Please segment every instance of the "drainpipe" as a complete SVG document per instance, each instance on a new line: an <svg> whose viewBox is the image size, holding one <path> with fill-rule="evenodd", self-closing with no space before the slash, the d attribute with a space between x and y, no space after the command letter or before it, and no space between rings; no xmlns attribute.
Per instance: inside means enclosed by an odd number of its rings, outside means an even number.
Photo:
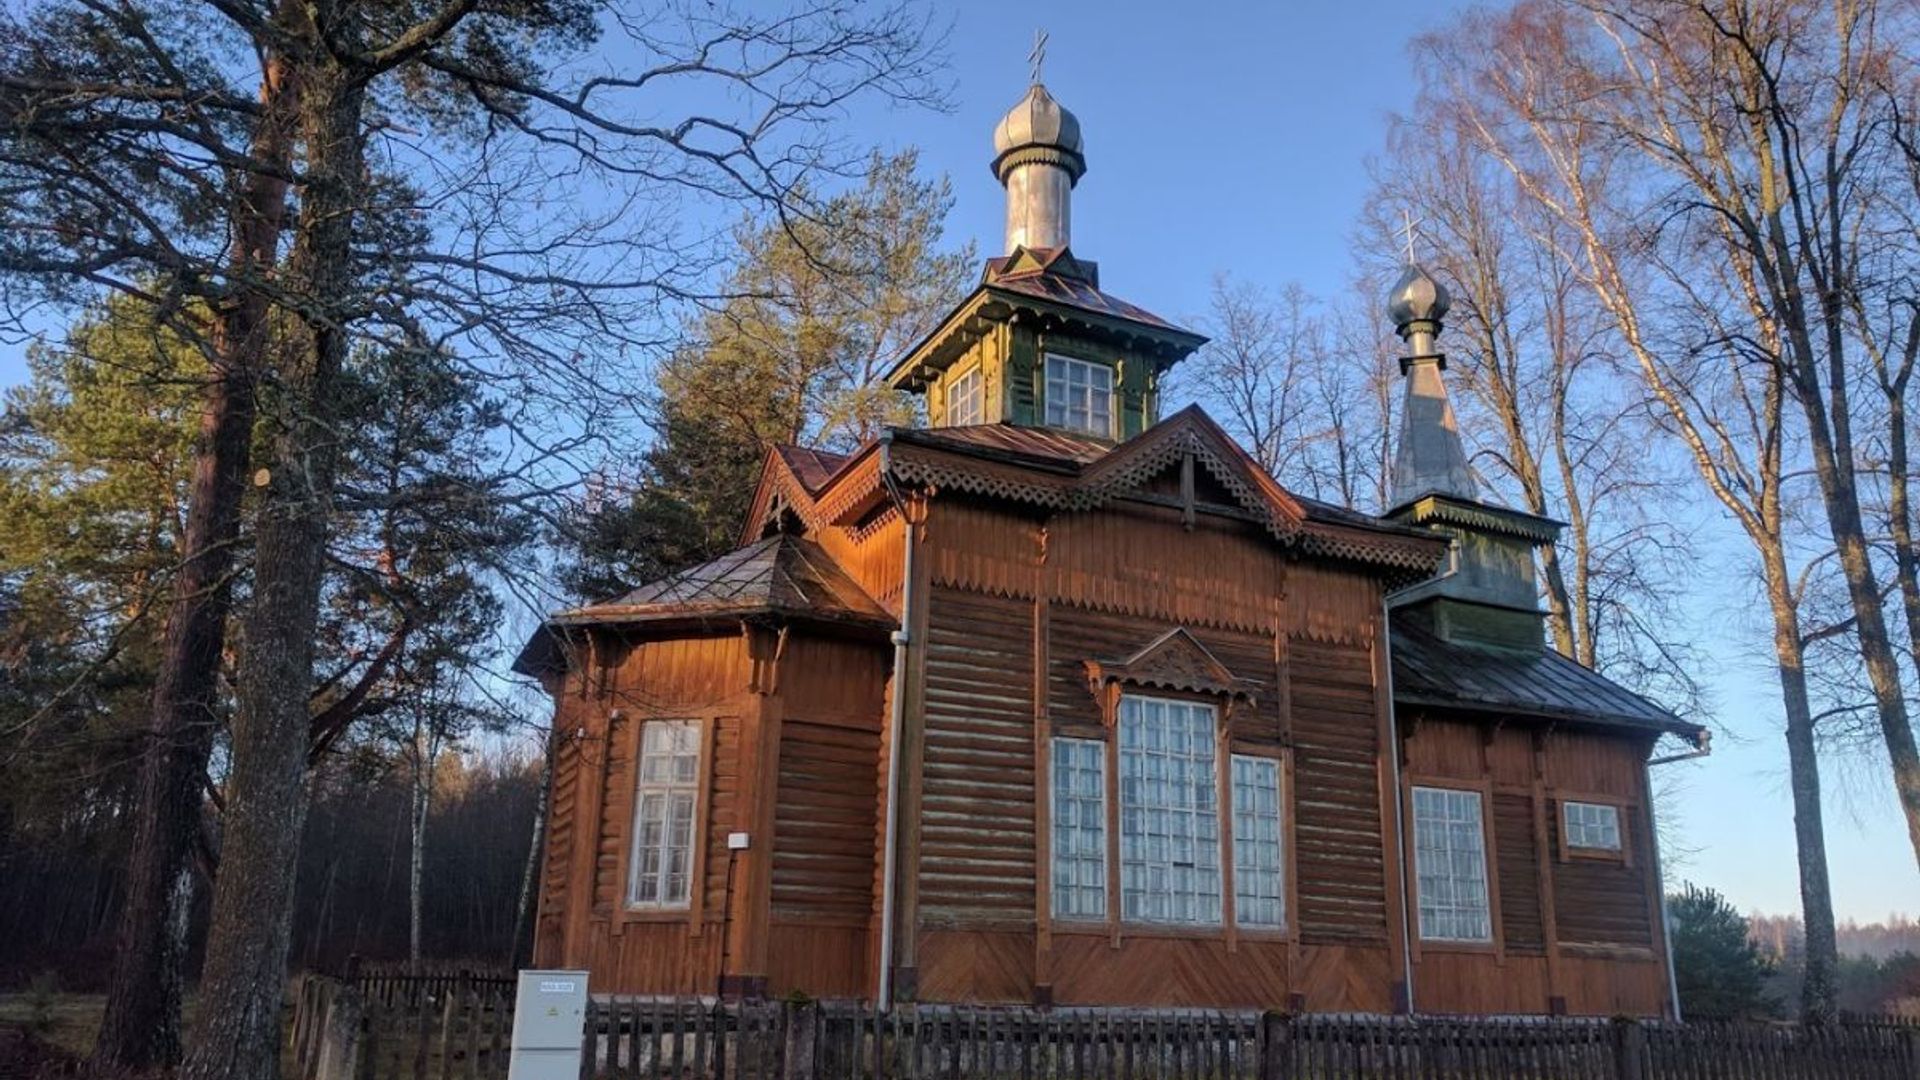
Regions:
<svg viewBox="0 0 1920 1080"><path fill-rule="evenodd" d="M1407 849L1401 791L1400 753L1397 726L1397 711L1393 698L1392 655L1390 613L1393 594L1383 595L1381 606L1382 619L1381 636L1384 661L1386 704L1389 722L1389 742L1386 751L1392 772L1391 799L1395 823L1396 849L1394 861L1402 911L1403 973L1408 1015L1415 1014L1411 917L1407 886L1406 863Z"/></svg>
<svg viewBox="0 0 1920 1080"><path fill-rule="evenodd" d="M1648 770L1653 766L1701 758L1711 754L1710 733L1703 731L1695 743L1695 749L1689 752L1665 756L1648 761L1643 769L1643 777L1646 783L1646 803L1656 889L1660 891L1658 899L1664 950L1666 973L1674 1022L1683 1021L1678 993L1669 916L1664 889L1664 873L1662 868L1653 794Z"/></svg>
<svg viewBox="0 0 1920 1080"><path fill-rule="evenodd" d="M900 756L901 735L904 726L911 640L908 630L915 607L915 556L920 529L890 474L886 443L882 437L880 470L883 482L904 523L905 549L903 563L900 626L890 637L894 647L892 688L889 719L889 735L884 830L878 988L878 999L884 1005L891 1001L891 973L894 934Z"/></svg>

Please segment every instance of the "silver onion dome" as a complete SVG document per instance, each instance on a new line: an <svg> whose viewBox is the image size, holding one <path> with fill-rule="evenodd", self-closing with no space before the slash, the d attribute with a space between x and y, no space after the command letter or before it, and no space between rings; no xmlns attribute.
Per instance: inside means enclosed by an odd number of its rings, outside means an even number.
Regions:
<svg viewBox="0 0 1920 1080"><path fill-rule="evenodd" d="M1075 182L1085 171L1080 123L1073 113L1057 102L1042 84L1034 83L1023 97L1000 121L994 131L995 158L992 165L996 177L1004 182L1009 171L1022 164L1039 162L1063 167Z"/></svg>
<svg viewBox="0 0 1920 1080"><path fill-rule="evenodd" d="M1441 322L1450 309L1450 296L1442 284L1417 265L1409 264L1389 292L1387 310L1396 329L1404 339L1416 323L1429 323L1428 332L1438 334Z"/></svg>

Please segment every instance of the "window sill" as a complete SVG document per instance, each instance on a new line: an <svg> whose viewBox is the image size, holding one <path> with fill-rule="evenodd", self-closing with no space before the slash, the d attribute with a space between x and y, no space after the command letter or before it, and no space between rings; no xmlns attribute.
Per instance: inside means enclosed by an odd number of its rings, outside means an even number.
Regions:
<svg viewBox="0 0 1920 1080"><path fill-rule="evenodd" d="M629 906L620 911L620 920L624 922L687 922L691 920L691 907L641 907Z"/></svg>
<svg viewBox="0 0 1920 1080"><path fill-rule="evenodd" d="M1490 940L1482 941L1446 939L1432 939L1420 938L1419 947L1422 952L1447 952L1473 954L1495 955L1500 951L1496 943Z"/></svg>
<svg viewBox="0 0 1920 1080"><path fill-rule="evenodd" d="M1189 926L1175 924L1122 922L1118 928L1120 938L1189 939L1225 940L1228 932L1223 925ZM1057 935L1106 937L1113 933L1115 928L1103 921L1065 920L1055 917L1051 924L1051 931ZM1236 933L1237 939L1280 942L1290 940L1290 932L1284 928L1258 927L1238 927Z"/></svg>

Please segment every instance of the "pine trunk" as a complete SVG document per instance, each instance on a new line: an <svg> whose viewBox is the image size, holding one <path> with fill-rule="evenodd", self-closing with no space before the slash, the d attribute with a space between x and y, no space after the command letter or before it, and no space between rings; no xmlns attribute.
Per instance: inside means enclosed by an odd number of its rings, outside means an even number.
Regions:
<svg viewBox="0 0 1920 1080"><path fill-rule="evenodd" d="M216 886L198 1022L182 1074L188 1080L270 1080L278 1074L280 1022L299 847L308 794L306 781L315 636L337 459L336 382L346 351L343 314L354 298L351 245L355 209L362 203L364 82L341 70L330 51L314 46L303 59L301 121L306 167L299 224L288 264L288 290L298 308L289 320L270 439L265 443L266 485L257 514L252 602L245 613L222 866Z"/></svg>
<svg viewBox="0 0 1920 1080"><path fill-rule="evenodd" d="M267 333L267 299L259 288L241 284L217 309L210 339L212 368L204 393L182 540L182 561L173 582L138 779L125 886L104 1013L93 1057L102 1072L170 1067L179 1061L181 954L168 928L171 899L199 830L205 771L217 729L218 676L230 606L230 588L256 408L254 393ZM287 202L286 182L264 170L247 175L237 201L235 237L229 259L231 282L248 282L264 277L275 260ZM262 118L250 148L255 159L283 169L290 158L289 108L292 91L284 61L270 57L262 74Z"/></svg>

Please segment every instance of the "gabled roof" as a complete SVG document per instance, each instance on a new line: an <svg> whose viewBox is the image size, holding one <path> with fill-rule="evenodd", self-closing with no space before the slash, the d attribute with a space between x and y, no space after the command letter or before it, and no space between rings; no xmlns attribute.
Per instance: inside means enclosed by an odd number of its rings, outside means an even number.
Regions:
<svg viewBox="0 0 1920 1080"><path fill-rule="evenodd" d="M780 443L775 450L809 492L817 492L845 462L849 456L831 451Z"/></svg>
<svg viewBox="0 0 1920 1080"><path fill-rule="evenodd" d="M757 617L774 617L837 624L859 629L887 632L896 626L894 618L849 578L817 544L786 534L779 534L747 545L712 560L642 586L612 600L559 612L550 617L516 659L513 670L532 675L564 664L559 638L566 628L590 625L684 624Z"/></svg>
<svg viewBox="0 0 1920 1080"><path fill-rule="evenodd" d="M1530 651L1502 650L1448 642L1398 613L1391 620L1392 675L1395 703L1488 713L1500 713L1642 731L1652 734L1671 733L1696 742L1705 730L1555 651L1543 648Z"/></svg>
<svg viewBox="0 0 1920 1080"><path fill-rule="evenodd" d="M1390 579L1404 584L1431 575L1445 551L1446 540L1430 532L1294 496L1275 481L1197 405L1186 407L1133 439L1117 444L1039 429L1000 425L931 429L891 429L885 468L896 479L1068 510L1091 509L1138 490L1142 484L1189 456L1210 478L1233 495L1239 509L1261 523L1278 540L1309 555L1388 566Z"/></svg>

